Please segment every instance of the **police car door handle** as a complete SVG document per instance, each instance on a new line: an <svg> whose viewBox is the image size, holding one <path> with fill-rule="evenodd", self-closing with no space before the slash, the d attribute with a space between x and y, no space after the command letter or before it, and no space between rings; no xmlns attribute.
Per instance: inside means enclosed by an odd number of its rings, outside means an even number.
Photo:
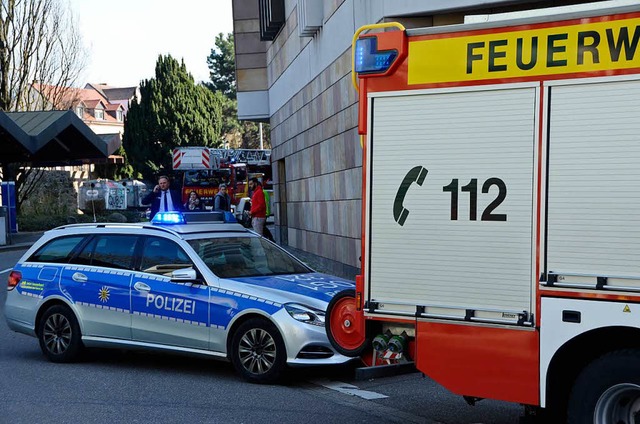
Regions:
<svg viewBox="0 0 640 424"><path fill-rule="evenodd" d="M144 283L140 282L136 282L134 285L134 288L139 291L147 292L151 290L150 286Z"/></svg>
<svg viewBox="0 0 640 424"><path fill-rule="evenodd" d="M75 272L72 276L73 281L83 283L88 281L88 277L86 275L79 272Z"/></svg>

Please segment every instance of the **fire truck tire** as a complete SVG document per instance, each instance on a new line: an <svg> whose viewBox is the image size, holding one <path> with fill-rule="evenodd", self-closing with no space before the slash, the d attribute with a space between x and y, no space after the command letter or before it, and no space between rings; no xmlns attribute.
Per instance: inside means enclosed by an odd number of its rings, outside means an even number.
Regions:
<svg viewBox="0 0 640 424"><path fill-rule="evenodd" d="M592 423L596 424L617 423L633 423L640 414L640 349L626 349L609 353L595 360L586 367L577 378L572 389L568 405L567 416L569 424L577 424Z"/></svg>
<svg viewBox="0 0 640 424"><path fill-rule="evenodd" d="M355 290L350 289L342 291L335 295L328 305L326 316L327 322L325 327L328 338L335 350L341 354L350 357L359 357L371 344L371 338L360 332L355 324L356 320L356 315Z"/></svg>

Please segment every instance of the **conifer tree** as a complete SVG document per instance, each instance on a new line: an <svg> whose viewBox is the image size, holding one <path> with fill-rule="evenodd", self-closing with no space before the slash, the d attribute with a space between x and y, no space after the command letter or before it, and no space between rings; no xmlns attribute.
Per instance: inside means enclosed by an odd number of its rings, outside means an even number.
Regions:
<svg viewBox="0 0 640 424"><path fill-rule="evenodd" d="M158 57L155 70L155 77L141 82L140 89L141 99L139 104L134 102L129 109L125 123L123 142L129 164L136 170L133 176L153 180L159 174L171 174L171 151L178 146L201 146L218 147L221 143L222 116L220 99L204 86L196 85L193 78L186 68L184 62L179 62L169 55Z"/></svg>

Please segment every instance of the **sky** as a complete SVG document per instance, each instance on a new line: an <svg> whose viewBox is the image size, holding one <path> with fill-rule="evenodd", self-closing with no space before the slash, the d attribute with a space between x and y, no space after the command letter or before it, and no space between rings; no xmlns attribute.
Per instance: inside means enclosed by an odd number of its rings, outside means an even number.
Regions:
<svg viewBox="0 0 640 424"><path fill-rule="evenodd" d="M214 45L215 37L218 33L229 34L233 28L231 0L69 0L70 7L78 23L83 40L88 52L88 65L79 84L83 87L85 82L96 83L106 83L113 86L137 86L142 79L153 78L156 60L160 54L170 54L178 60L184 59L187 69L197 82L210 80L206 59Z"/></svg>

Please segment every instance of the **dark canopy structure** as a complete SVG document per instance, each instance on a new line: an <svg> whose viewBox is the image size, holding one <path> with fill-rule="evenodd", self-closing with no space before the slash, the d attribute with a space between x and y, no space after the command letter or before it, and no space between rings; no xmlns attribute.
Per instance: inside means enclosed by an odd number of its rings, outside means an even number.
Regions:
<svg viewBox="0 0 640 424"><path fill-rule="evenodd" d="M69 165L105 161L110 154L119 147L113 143L108 143L97 135L72 111L5 112L0 111L0 165L17 162L43 166Z"/></svg>

